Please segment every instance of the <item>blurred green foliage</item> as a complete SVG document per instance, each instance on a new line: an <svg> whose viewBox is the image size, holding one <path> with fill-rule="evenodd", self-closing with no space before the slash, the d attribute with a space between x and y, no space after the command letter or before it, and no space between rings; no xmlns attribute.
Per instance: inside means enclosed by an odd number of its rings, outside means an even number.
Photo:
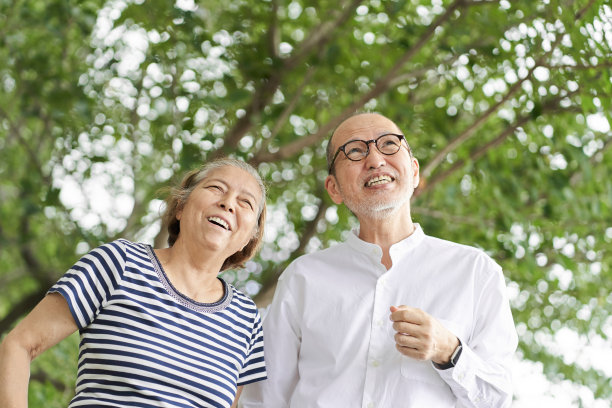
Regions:
<svg viewBox="0 0 612 408"><path fill-rule="evenodd" d="M159 232L160 188L209 158L227 154L255 163L270 186L270 213L264 249L246 270L225 272L226 278L265 305L284 266L298 255L336 243L356 224L349 211L332 203L321 186L326 175L325 148L330 131L347 115L358 110L377 110L399 124L421 164L422 182L413 202L413 215L428 234L486 249L505 269L523 358L542 362L550 379L567 379L588 386L596 398L611 398L612 386L604 374L563 355L554 347L559 333L569 330L578 333L587 345L598 340L610 345L612 300L609 290L612 234L612 182L609 177L612 110L612 11L606 0L490 1L455 0L283 1L116 1L0 0L0 323L0 333L5 333L42 298L48 288L84 251L120 236L163 245L164 234ZM72 337L35 361L29 406L65 406L71 395L75 377L77 336Z"/></svg>

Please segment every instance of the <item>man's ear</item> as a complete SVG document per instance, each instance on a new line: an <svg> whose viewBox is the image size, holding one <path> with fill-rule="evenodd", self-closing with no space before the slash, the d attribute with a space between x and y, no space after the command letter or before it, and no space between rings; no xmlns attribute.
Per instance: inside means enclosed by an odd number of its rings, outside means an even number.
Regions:
<svg viewBox="0 0 612 408"><path fill-rule="evenodd" d="M417 159L416 158L412 158L413 178L413 185L415 188L419 185L420 179L420 172L419 163Z"/></svg>
<svg viewBox="0 0 612 408"><path fill-rule="evenodd" d="M343 200L339 190L336 178L334 175L327 175L325 182L325 187L330 197L335 204L342 204Z"/></svg>

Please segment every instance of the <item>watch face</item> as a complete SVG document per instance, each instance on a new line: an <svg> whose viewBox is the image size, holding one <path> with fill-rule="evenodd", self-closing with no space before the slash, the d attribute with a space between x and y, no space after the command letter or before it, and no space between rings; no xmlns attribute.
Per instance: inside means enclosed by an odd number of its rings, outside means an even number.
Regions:
<svg viewBox="0 0 612 408"><path fill-rule="evenodd" d="M450 361L453 366L455 366L457 363L461 354L462 350L462 344L460 343L452 355Z"/></svg>

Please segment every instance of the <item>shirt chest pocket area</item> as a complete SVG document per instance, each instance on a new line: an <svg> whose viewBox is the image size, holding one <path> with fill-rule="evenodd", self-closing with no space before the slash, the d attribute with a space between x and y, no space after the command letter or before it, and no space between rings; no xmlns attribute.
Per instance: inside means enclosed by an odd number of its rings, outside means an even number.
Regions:
<svg viewBox="0 0 612 408"><path fill-rule="evenodd" d="M428 360L424 361L418 360L402 355L401 368L401 373L403 378L419 381L435 385L446 386L446 384L439 374L437 369L433 366L432 362ZM442 324L445 327L457 336L462 337L462 331L459 325L451 321L440 319L438 319Z"/></svg>

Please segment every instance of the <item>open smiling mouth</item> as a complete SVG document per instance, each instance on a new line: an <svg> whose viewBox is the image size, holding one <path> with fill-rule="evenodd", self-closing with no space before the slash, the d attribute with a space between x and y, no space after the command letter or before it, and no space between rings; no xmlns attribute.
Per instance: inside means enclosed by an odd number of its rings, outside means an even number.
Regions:
<svg viewBox="0 0 612 408"><path fill-rule="evenodd" d="M229 226L226 221L218 217L208 217L207 220L212 223L216 225L220 226L225 229L229 231L230 230Z"/></svg>
<svg viewBox="0 0 612 408"><path fill-rule="evenodd" d="M390 183L395 180L393 178L387 175L383 175L381 176L375 177L369 180L365 183L365 187L369 187Z"/></svg>

